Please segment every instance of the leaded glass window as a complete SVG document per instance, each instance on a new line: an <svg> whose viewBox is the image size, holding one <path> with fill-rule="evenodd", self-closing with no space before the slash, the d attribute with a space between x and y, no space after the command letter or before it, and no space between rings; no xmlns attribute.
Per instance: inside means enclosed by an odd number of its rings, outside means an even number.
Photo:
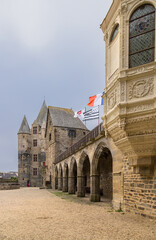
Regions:
<svg viewBox="0 0 156 240"><path fill-rule="evenodd" d="M116 36L118 32L119 26L119 24L117 24L116 27L115 27L110 39L110 42L112 42Z"/></svg>
<svg viewBox="0 0 156 240"><path fill-rule="evenodd" d="M129 43L129 64L130 68L134 67L154 61L155 40L155 9L152 5L148 4L144 4L135 10L131 16L130 20L129 29L129 34L130 38Z"/></svg>

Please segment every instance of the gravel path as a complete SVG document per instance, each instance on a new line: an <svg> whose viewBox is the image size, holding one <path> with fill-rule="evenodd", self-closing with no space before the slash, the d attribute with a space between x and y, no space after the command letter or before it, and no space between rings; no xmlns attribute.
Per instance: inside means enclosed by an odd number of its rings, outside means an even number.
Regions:
<svg viewBox="0 0 156 240"><path fill-rule="evenodd" d="M89 240L152 240L156 240L156 221L127 213L110 212L108 204L101 203L89 204L72 200L68 199L62 199L59 197L46 190L41 190L37 188L22 188L18 190L0 191L0 240L6 239L13 240Z"/></svg>

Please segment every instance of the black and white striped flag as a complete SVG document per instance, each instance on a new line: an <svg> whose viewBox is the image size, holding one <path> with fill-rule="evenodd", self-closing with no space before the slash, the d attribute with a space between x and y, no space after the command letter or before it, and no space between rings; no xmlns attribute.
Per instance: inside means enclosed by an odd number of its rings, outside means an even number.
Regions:
<svg viewBox="0 0 156 240"><path fill-rule="evenodd" d="M97 119L99 118L99 107L97 107L99 106L95 107L83 113L84 116L83 121L85 121Z"/></svg>

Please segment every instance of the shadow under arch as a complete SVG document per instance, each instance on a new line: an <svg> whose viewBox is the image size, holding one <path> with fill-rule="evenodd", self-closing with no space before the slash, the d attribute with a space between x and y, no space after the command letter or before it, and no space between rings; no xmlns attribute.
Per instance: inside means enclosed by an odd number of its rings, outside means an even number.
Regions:
<svg viewBox="0 0 156 240"><path fill-rule="evenodd" d="M59 168L58 177L58 190L62 190L63 184L63 175L62 166L63 165L59 164Z"/></svg>
<svg viewBox="0 0 156 240"><path fill-rule="evenodd" d="M68 170L68 165L65 161L63 167L63 192L68 192L68 173L69 175Z"/></svg>
<svg viewBox="0 0 156 240"><path fill-rule="evenodd" d="M55 189L58 189L58 168L59 167L55 166Z"/></svg>
<svg viewBox="0 0 156 240"><path fill-rule="evenodd" d="M90 161L88 155L83 151L78 162L78 168L77 185L77 196L80 197L85 197L86 192L87 193L90 193Z"/></svg>
<svg viewBox="0 0 156 240"><path fill-rule="evenodd" d="M100 201L100 197L102 196L106 199L111 200L113 199L113 182L112 178L113 166L113 162L112 155L109 149L104 142L101 142L97 147L94 154L92 164L91 184L91 191L90 200L93 201Z"/></svg>
<svg viewBox="0 0 156 240"><path fill-rule="evenodd" d="M74 157L71 158L71 159L69 171L68 184L68 192L71 194L75 194L75 193L77 190L77 163Z"/></svg>

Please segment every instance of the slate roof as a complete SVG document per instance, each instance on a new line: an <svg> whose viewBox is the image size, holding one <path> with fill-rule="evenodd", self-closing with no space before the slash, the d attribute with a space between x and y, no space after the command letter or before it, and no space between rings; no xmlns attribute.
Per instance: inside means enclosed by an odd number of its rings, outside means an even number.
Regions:
<svg viewBox="0 0 156 240"><path fill-rule="evenodd" d="M86 126L85 126L79 118L74 118L74 113L72 109L62 108L49 106L48 109L51 117L52 123L53 126L65 127L78 129L82 129L87 130Z"/></svg>
<svg viewBox="0 0 156 240"><path fill-rule="evenodd" d="M46 123L47 117L47 115L48 109L46 105L45 100L44 101L41 108L37 118L34 122L35 124L39 124L41 127L43 123Z"/></svg>
<svg viewBox="0 0 156 240"><path fill-rule="evenodd" d="M25 114L19 130L18 133L18 134L21 133L25 133L30 134L30 130Z"/></svg>

